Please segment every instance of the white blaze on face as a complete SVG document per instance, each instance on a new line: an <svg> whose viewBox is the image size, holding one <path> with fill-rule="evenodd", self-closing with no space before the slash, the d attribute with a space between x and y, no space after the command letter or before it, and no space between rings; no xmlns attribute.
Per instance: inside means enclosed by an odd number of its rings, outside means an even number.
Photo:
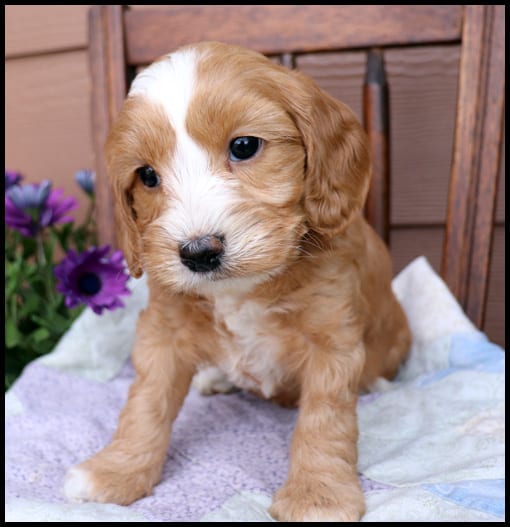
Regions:
<svg viewBox="0 0 510 527"><path fill-rule="evenodd" d="M133 82L129 95L142 95L162 105L176 134L176 147L168 165L169 174L164 174L163 180L167 177L174 198L167 212L161 217L161 224L168 232L172 238L183 242L191 238L224 233L226 218L236 199L225 181L211 171L207 152L191 138L186 129L186 117L195 90L197 54L194 50L181 50L150 66L138 75Z"/></svg>

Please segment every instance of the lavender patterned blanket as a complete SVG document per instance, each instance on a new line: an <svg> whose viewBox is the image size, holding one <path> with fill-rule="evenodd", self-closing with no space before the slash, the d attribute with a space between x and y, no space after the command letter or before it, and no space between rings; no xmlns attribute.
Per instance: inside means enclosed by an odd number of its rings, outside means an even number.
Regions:
<svg viewBox="0 0 510 527"><path fill-rule="evenodd" d="M6 395L5 495L7 521L116 521L121 522L160 521L273 521L267 512L272 493L283 483L287 471L289 443L297 413L242 392L228 395L202 396L191 390L175 424L161 483L155 488L153 494L126 507L111 504L67 503L61 491L66 469L88 457L105 445L111 436L134 374L129 358L137 315L148 299L144 280L131 282L133 292L125 308L99 317L86 310L50 355L29 365ZM360 426L359 469L368 509L362 521L504 521L504 352L474 328L425 258L416 259L394 279L393 287L408 316L414 339L411 357L394 382L381 383L376 392L360 398L358 409Z"/></svg>

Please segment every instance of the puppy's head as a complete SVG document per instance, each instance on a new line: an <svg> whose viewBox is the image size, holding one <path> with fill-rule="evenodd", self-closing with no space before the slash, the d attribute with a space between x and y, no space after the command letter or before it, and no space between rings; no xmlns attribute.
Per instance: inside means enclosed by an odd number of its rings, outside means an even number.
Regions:
<svg viewBox="0 0 510 527"><path fill-rule="evenodd" d="M364 133L351 110L325 93L309 78L276 65L263 56L242 48L216 43L202 43L184 48L160 59L137 76L106 143L107 169L114 193L118 240L134 277L146 270L154 279L182 291L200 291L214 284L247 284L260 282L279 272L300 257L300 241L308 231L331 237L341 232L364 203L369 181L369 157Z"/></svg>

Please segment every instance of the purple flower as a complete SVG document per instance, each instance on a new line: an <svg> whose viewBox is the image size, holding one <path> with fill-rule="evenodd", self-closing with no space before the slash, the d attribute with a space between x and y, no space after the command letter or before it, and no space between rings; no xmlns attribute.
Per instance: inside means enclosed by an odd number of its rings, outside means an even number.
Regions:
<svg viewBox="0 0 510 527"><path fill-rule="evenodd" d="M44 227L60 223L65 223L73 221L72 217L65 215L70 211L76 208L78 204L74 197L62 198L63 189L51 190L51 184L48 180L38 184L28 184L21 186L14 185L5 193L5 223L10 227L20 232L25 236L29 237L34 236Z"/></svg>
<svg viewBox="0 0 510 527"><path fill-rule="evenodd" d="M75 180L82 189L86 193L91 197L93 197L94 193L95 172L91 170L83 169L85 170L80 170L75 173Z"/></svg>
<svg viewBox="0 0 510 527"><path fill-rule="evenodd" d="M18 185L22 179L22 175L19 173L14 171L6 170L5 171L5 191L6 191L13 186Z"/></svg>
<svg viewBox="0 0 510 527"><path fill-rule="evenodd" d="M68 250L67 255L54 269L54 273L57 278L57 290L65 295L65 305L70 308L83 304L87 305L97 314L101 314L104 308L111 310L124 305L119 296L131 294L126 285L129 276L126 271L123 262L123 256L120 250L114 252L110 257L106 256L110 249L109 245L101 248L93 247L79 254L72 249Z"/></svg>

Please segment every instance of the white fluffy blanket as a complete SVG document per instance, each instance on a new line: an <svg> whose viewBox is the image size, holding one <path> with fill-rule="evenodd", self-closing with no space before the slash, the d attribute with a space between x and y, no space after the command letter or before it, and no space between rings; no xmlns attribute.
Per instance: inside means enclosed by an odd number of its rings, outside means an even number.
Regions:
<svg viewBox="0 0 510 527"><path fill-rule="evenodd" d="M109 442L134 373L129 358L137 315L148 299L144 281L131 281L133 291L126 308L99 317L86 310L51 354L28 366L6 396L6 521L272 521L267 512L272 494L285 479L288 461L288 445L297 413L242 393L204 397L191 390L177 419L162 479L153 494L125 508L111 504L67 503L61 493L62 481L67 468L86 458ZM504 352L474 328L448 290L423 257L414 261L395 278L393 287L409 318L414 339L411 357L394 382L381 383L378 392L360 398L358 409L360 426L359 469L368 509L362 521L504 521Z"/></svg>

